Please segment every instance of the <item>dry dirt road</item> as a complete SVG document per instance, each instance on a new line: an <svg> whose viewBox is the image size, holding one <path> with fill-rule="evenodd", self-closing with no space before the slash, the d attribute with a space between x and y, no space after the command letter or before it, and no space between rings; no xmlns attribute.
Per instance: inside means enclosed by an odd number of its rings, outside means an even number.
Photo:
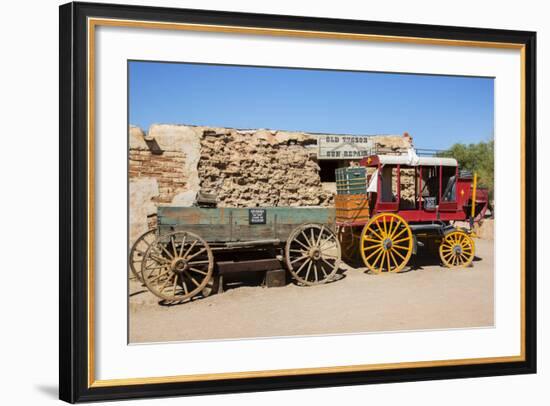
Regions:
<svg viewBox="0 0 550 406"><path fill-rule="evenodd" d="M313 335L384 331L492 326L494 321L493 260L493 240L476 239L476 257L472 267L453 269L442 268L437 257L425 255L413 258L404 272L398 274L374 275L365 272L366 268L352 268L345 265L342 279L323 285L304 288L293 284L277 288L265 288L258 285L231 288L220 294L174 306L160 306L157 298L135 281L130 284L129 342L133 343L303 335Z"/></svg>

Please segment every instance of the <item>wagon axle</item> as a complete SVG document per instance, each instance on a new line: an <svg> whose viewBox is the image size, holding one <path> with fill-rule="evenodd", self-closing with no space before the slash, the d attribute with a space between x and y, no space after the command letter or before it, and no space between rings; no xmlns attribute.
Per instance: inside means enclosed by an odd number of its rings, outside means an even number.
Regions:
<svg viewBox="0 0 550 406"><path fill-rule="evenodd" d="M180 273L189 270L189 265L187 260L185 259L178 259L174 261L173 261L171 265L172 271Z"/></svg>
<svg viewBox="0 0 550 406"><path fill-rule="evenodd" d="M321 257L321 250L318 248L320 247L315 247L311 249L309 253L309 257L314 260L319 260Z"/></svg>

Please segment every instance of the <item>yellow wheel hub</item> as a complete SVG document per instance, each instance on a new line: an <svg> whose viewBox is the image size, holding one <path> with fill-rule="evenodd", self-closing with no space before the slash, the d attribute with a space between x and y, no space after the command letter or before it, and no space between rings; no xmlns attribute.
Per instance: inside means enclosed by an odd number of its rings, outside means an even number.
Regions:
<svg viewBox="0 0 550 406"><path fill-rule="evenodd" d="M364 263L370 271L375 273L390 272L399 272L405 267L412 253L413 241L412 233L410 228L406 221L399 215L391 213L383 213L375 216L364 226L361 236L360 252Z"/></svg>
<svg viewBox="0 0 550 406"><path fill-rule="evenodd" d="M472 262L474 257L475 247L473 239L469 235L462 231L453 231L445 236L439 248L440 257L444 265L450 268L463 267L469 266Z"/></svg>

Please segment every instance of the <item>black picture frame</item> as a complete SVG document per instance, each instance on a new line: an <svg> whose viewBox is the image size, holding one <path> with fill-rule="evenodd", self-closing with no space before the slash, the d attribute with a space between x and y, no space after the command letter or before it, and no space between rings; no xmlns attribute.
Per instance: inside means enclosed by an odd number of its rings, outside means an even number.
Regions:
<svg viewBox="0 0 550 406"><path fill-rule="evenodd" d="M60 264L59 277L60 357L59 396L63 401L75 402L185 395L227 393L427 380L536 373L536 122L536 33L534 32L334 19L136 6L84 3L68 3L60 7L60 31L59 35L60 59L60 162ZM524 144L525 152L524 183L524 216L522 220L525 231L524 280L524 359L512 362L477 363L469 365L434 366L353 372L344 372L184 382L153 383L95 387L89 383L88 312L89 289L86 269L89 265L88 246L88 221L87 212L90 201L88 191L87 156L88 97L87 90L87 21L89 17L217 25L337 33L344 33L461 41L481 41L491 43L508 43L522 45L524 54Z"/></svg>

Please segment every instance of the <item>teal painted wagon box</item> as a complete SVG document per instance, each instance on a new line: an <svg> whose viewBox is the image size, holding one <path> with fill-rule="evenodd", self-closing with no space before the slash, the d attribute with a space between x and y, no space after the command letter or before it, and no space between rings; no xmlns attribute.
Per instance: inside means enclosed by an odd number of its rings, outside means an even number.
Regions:
<svg viewBox="0 0 550 406"><path fill-rule="evenodd" d="M197 234L210 243L224 243L271 240L285 241L293 230L300 224L314 223L323 224L333 230L335 222L335 208L305 207L265 207L243 208L211 208L189 207L159 206L158 211L158 226L160 235L166 234L172 231L189 231Z"/></svg>

